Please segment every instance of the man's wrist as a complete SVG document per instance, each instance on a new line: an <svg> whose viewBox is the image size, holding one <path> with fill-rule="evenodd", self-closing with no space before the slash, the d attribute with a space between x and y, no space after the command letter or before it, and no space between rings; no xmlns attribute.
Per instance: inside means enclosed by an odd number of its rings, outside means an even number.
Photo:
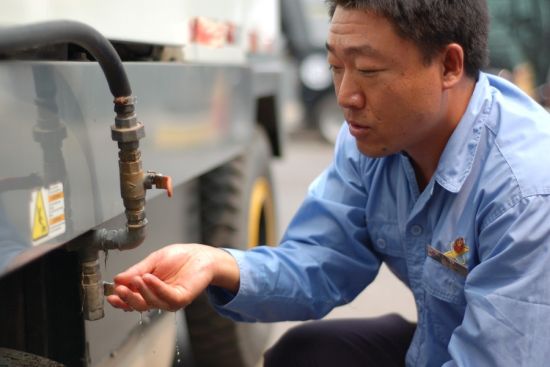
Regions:
<svg viewBox="0 0 550 367"><path fill-rule="evenodd" d="M235 294L238 292L240 283L240 271L236 260L230 253L222 249L216 249L216 253L214 267L214 276L211 284L215 286L223 288Z"/></svg>

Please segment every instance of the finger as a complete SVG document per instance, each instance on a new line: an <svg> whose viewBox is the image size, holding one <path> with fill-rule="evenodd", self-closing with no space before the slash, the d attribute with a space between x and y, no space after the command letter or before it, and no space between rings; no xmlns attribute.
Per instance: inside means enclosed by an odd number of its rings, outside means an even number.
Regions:
<svg viewBox="0 0 550 367"><path fill-rule="evenodd" d="M111 295L107 297L106 296L107 301L114 307L126 311L133 311L133 309L128 305L117 295Z"/></svg>
<svg viewBox="0 0 550 367"><path fill-rule="evenodd" d="M129 288L123 285L118 285L115 289L115 293L119 296L121 300L127 304L128 306L137 311L142 312L146 311L150 309L149 305L147 303L139 293L131 291Z"/></svg>
<svg viewBox="0 0 550 367"><path fill-rule="evenodd" d="M156 266L157 262L158 256L157 252L153 252L143 260L117 275L114 279L115 283L118 284L129 285L134 277L138 276L142 276L144 274L153 272Z"/></svg>
<svg viewBox="0 0 550 367"><path fill-rule="evenodd" d="M151 308L156 308L164 310L172 311L171 306L159 298L156 294L153 289L150 289L150 287L144 283L143 279L138 277L133 280L134 285L138 291L147 303Z"/></svg>
<svg viewBox="0 0 550 367"><path fill-rule="evenodd" d="M152 274L144 274L143 279L144 283L154 292L156 297L163 301L165 304L169 305L171 312L186 307L195 298L184 286L172 286L167 284Z"/></svg>

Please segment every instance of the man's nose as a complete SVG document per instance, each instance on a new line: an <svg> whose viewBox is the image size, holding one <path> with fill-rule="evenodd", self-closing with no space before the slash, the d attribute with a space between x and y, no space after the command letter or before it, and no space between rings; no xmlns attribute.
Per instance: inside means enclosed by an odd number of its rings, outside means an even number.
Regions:
<svg viewBox="0 0 550 367"><path fill-rule="evenodd" d="M337 97L337 101L340 107L344 108L353 109L362 109L365 105L365 96L359 85L349 73L344 73L341 80L339 84L336 88Z"/></svg>

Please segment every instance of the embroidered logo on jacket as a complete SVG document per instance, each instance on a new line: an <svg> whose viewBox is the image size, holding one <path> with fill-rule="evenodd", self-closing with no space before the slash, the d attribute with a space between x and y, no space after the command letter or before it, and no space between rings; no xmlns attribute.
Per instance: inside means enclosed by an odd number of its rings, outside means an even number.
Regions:
<svg viewBox="0 0 550 367"><path fill-rule="evenodd" d="M465 242L464 237L459 237L450 244L450 250L444 253L444 256L449 257L447 258L453 259L460 264L465 265L466 263L465 254L469 252L469 249Z"/></svg>
<svg viewBox="0 0 550 367"><path fill-rule="evenodd" d="M427 247L427 255L440 263L444 266L464 276L466 276L468 272L468 269L466 265L466 255L469 251L469 247L467 246L463 237L460 237L455 240L449 244L450 249L444 253L436 249L429 245Z"/></svg>

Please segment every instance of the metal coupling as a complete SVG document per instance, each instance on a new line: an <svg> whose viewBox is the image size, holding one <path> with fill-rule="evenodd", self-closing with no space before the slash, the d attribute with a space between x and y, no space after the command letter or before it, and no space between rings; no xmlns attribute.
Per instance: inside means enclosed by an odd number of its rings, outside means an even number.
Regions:
<svg viewBox="0 0 550 367"><path fill-rule="evenodd" d="M98 320L104 317L104 310L103 303L104 299L103 284L101 278L100 268L98 259L81 262L82 280L81 288L83 293L83 314L85 319L91 321Z"/></svg>
<svg viewBox="0 0 550 367"><path fill-rule="evenodd" d="M120 185L121 195L126 209L132 211L144 210L145 202L144 171L142 167L141 153L137 147L131 146L125 146L128 145L119 143L119 145L124 145L119 152L119 165Z"/></svg>
<svg viewBox="0 0 550 367"><path fill-rule="evenodd" d="M144 129L144 125L136 119L135 114L134 116L126 119L122 119L116 118L116 124L111 126L111 132L112 140L119 142L133 142L142 139L145 135Z"/></svg>
<svg viewBox="0 0 550 367"><path fill-rule="evenodd" d="M136 101L135 96L129 96L125 97L121 97L114 99L115 107L114 109L116 113L115 124L111 126L111 135L113 140L120 143L137 142L145 136L144 126L137 118L134 105Z"/></svg>

